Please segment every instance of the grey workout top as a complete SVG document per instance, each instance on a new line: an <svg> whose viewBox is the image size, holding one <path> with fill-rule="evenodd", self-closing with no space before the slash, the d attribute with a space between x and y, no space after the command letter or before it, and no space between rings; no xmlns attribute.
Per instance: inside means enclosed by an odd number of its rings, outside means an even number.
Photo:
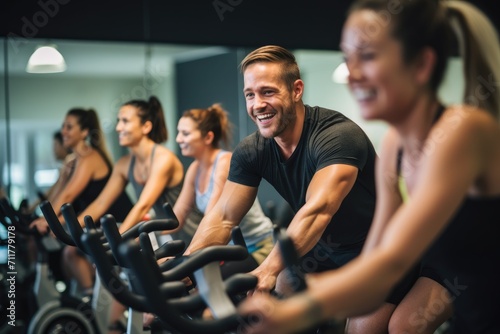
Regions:
<svg viewBox="0 0 500 334"><path fill-rule="evenodd" d="M163 208L164 203L169 202L173 206L179 195L182 188L182 182L177 185L171 188L166 187L154 203L153 208L156 218L167 218ZM135 179L133 174L133 170L135 165L135 158L136 157L132 156L129 168L128 175L128 180L132 185L137 198L139 198L144 188L144 184L139 184ZM157 144L155 144L150 157L152 163Z"/></svg>
<svg viewBox="0 0 500 334"><path fill-rule="evenodd" d="M257 198L256 198L252 206L239 225L248 248L251 249L258 243L272 234L272 222L264 213ZM204 193L199 192L199 173L198 171L195 179L196 205L198 209L203 213L205 213L208 203L212 195L213 189L215 172L219 157L224 154L230 153L222 149L217 155L213 165L208 187Z"/></svg>

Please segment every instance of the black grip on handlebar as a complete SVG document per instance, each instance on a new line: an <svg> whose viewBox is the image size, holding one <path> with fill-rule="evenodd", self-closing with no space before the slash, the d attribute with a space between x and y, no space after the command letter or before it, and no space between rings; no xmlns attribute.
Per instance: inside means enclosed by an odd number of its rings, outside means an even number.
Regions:
<svg viewBox="0 0 500 334"><path fill-rule="evenodd" d="M201 249L187 257L184 258L180 264L163 273L163 277L167 280L180 280L188 276L201 267L214 261L215 258L218 261L237 261L245 259L248 255L248 253L246 249L240 246L232 246L229 245L225 246L211 246Z"/></svg>
<svg viewBox="0 0 500 334"><path fill-rule="evenodd" d="M100 223L103 231L107 239L114 258L117 264L122 267L126 267L125 263L122 260L118 254L118 249L119 245L123 242L123 239L119 232L119 230L114 216L110 214L107 214L100 218Z"/></svg>
<svg viewBox="0 0 500 334"><path fill-rule="evenodd" d="M299 262L299 257L296 249L293 243L292 239L283 232L277 234L278 242L285 267L285 271L287 275L287 279L292 288L296 292L304 291L307 287L304 276L299 270L300 267Z"/></svg>
<svg viewBox="0 0 500 334"><path fill-rule="evenodd" d="M155 253L151 243L151 241L148 233L141 233L139 237L139 240L142 251L145 255L151 258L155 258Z"/></svg>
<svg viewBox="0 0 500 334"><path fill-rule="evenodd" d="M152 232L161 229L167 229L176 228L173 226L177 226L177 222L169 219L160 219L149 221L144 221L137 224L122 234L120 234L116 221L113 215L107 214L100 219L102 229L108 241L114 257L117 263L122 267L127 267L127 266L119 252L119 245L125 241L137 238L143 233L147 235L147 232ZM178 250L181 245L177 242L172 245L167 247L161 251L158 250L153 252L153 254L149 253L152 258L156 259L158 255L163 254L163 257L168 256L174 256L176 251ZM169 251L170 253L165 253Z"/></svg>
<svg viewBox="0 0 500 334"><path fill-rule="evenodd" d="M169 202L165 202L163 205L163 209L166 215L166 218L171 219L177 221L179 221L178 220L173 210L173 208Z"/></svg>
<svg viewBox="0 0 500 334"><path fill-rule="evenodd" d="M93 219L90 215L86 215L84 218L85 227L87 231L93 230L98 232L101 236L101 241L107 251L111 249L110 248L106 238L103 234L102 229L98 229L97 225Z"/></svg>
<svg viewBox="0 0 500 334"><path fill-rule="evenodd" d="M223 333L235 328L239 325L238 316L235 314L218 319L207 320L189 317L183 312L182 299L175 300L165 299L158 291L160 286L161 291L165 284L159 279L155 273L156 269L149 265L145 265L145 256L141 253L138 245L131 241L123 243L120 247L120 251L129 265L134 271L148 301L154 311L166 326L170 326L183 333L203 333L207 334L216 333ZM207 261L211 263L220 259L217 255L220 255L218 246L213 246L212 251L207 248L191 255L189 259L179 265L179 267L185 266L191 260L190 266L194 264L197 270ZM241 249L239 246L221 246L224 247L237 247ZM245 254L247 250L243 250ZM188 300L191 300L189 295Z"/></svg>
<svg viewBox="0 0 500 334"><path fill-rule="evenodd" d="M84 222L85 226L88 231L92 230L96 230L97 228L97 227L93 219L90 215L86 215L84 218Z"/></svg>
<svg viewBox="0 0 500 334"><path fill-rule="evenodd" d="M70 203L66 203L61 206L61 212L64 218L69 231L72 238L77 247L82 251L86 253L85 247L81 241L81 237L83 234L83 229L80 224L76 213L73 207Z"/></svg>
<svg viewBox="0 0 500 334"><path fill-rule="evenodd" d="M235 226L231 231L231 237L234 244L237 245L247 248L246 242L245 241L240 227L239 226Z"/></svg>
<svg viewBox="0 0 500 334"><path fill-rule="evenodd" d="M152 312L150 307L144 296L131 292L127 284L121 279L106 253L105 250L100 241L100 235L95 231L90 231L82 235L81 240L96 265L97 271L100 276L101 280L105 287L118 301L139 311L146 312ZM182 296L185 292L185 288L183 283L179 282L172 282L167 288L163 288L168 292L168 296Z"/></svg>
<svg viewBox="0 0 500 334"><path fill-rule="evenodd" d="M172 230L178 227L178 222L176 219L172 219L166 218L168 219L155 219L147 221L142 221L137 224L133 226L122 234L121 233L121 238L124 240L134 239L139 237L140 233L145 232L149 233L150 232L165 230Z"/></svg>
<svg viewBox="0 0 500 334"><path fill-rule="evenodd" d="M176 256L183 252L185 248L185 242L181 240L173 240L166 242L157 249L155 251L155 259L159 259L167 257Z"/></svg>
<svg viewBox="0 0 500 334"><path fill-rule="evenodd" d="M44 201L40 204L40 208L51 230L58 239L65 244L76 247L76 244L71 235L66 232L60 222L52 206L49 201Z"/></svg>
<svg viewBox="0 0 500 334"><path fill-rule="evenodd" d="M138 226L138 230L139 234L143 232L150 233L150 232L161 231L165 231L172 230L178 227L179 225L178 221L173 219L155 219L147 221L141 222L139 228Z"/></svg>

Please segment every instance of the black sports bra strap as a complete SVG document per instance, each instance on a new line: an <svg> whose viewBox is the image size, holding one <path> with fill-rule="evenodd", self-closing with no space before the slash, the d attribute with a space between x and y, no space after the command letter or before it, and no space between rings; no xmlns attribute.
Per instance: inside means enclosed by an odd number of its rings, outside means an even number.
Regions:
<svg viewBox="0 0 500 334"><path fill-rule="evenodd" d="M95 148L96 150L99 154L104 160L111 174L113 167L112 162L108 160L108 158L105 153L100 150L99 148Z"/></svg>
<svg viewBox="0 0 500 334"><path fill-rule="evenodd" d="M402 163L403 151L402 147L399 147L398 149L397 156L396 169L396 173L398 176L401 175L401 167Z"/></svg>

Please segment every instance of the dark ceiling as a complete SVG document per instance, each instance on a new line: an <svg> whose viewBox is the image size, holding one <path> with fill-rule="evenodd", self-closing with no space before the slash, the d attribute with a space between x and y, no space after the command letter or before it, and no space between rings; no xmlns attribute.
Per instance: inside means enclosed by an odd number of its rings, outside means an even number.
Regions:
<svg viewBox="0 0 500 334"><path fill-rule="evenodd" d="M2 10L1 36L17 36L27 38L42 38L113 41L148 41L156 43L167 43L255 47L267 44L278 44L292 49L297 48L331 50L338 50L340 30L344 20L346 9L352 1L330 0L297 0L293 1L273 0L142 0L133 1L112 0L2 0L2 6L6 6L6 10ZM497 1L485 0L470 0L487 13L498 27L500 27L500 12L492 9Z"/></svg>

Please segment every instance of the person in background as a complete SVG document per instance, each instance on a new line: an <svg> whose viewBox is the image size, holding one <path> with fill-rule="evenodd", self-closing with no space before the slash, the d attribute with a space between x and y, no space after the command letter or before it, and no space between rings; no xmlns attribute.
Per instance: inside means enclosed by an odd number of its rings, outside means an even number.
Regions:
<svg viewBox="0 0 500 334"><path fill-rule="evenodd" d="M494 269L500 262L500 248L497 244L500 231L500 128L498 120L500 108L500 93L495 84L500 78L500 46L496 30L485 14L473 5L463 1L437 1L419 0L405 1L399 6L389 7L386 0L360 0L353 3L342 31L341 46L349 71L349 86L360 107L361 115L368 120L383 120L391 126L384 137L376 173L378 198L374 221L362 255L343 268L310 277L306 291L282 302L262 295L248 298L239 309L241 315L258 314L261 322L245 329L245 333L287 333L332 319L351 318L347 331L363 333L432 333L436 327L449 318L448 333L500 333L500 306L499 271ZM455 41L463 58L465 87L463 103L445 106L439 98L438 91ZM420 269L413 287L397 307L383 302L399 279L416 265ZM262 312L263 305L274 312Z"/></svg>
<svg viewBox="0 0 500 334"><path fill-rule="evenodd" d="M161 143L167 142L168 137L163 108L157 97L152 96L147 100L132 100L123 104L118 113L116 129L120 145L129 149L129 153L117 161L110 179L101 193L78 217L83 226L83 216L88 215L94 218L99 217L106 213L113 200L130 182L135 193L137 200L127 216L121 221L120 232L121 234L141 221L151 213L157 218L166 218L163 208L163 204L168 202L174 205L178 197L183 184L184 172L182 164L176 155Z"/></svg>
<svg viewBox="0 0 500 334"><path fill-rule="evenodd" d="M73 108L67 112L61 130L65 148L71 151L74 157L70 165L68 179L62 186L60 191L50 202L57 216L62 218L60 209L63 204L71 203L76 212L81 212L100 194L112 174L113 164L107 149L97 113L94 109ZM76 247L66 246L63 251L63 267L68 279L76 278L84 295L91 295L94 277L94 271L91 265L82 253L78 251ZM124 218L133 205L125 192L121 191L111 200L108 212L120 219ZM43 216L34 220L31 225L37 228L40 233L46 233L49 229L48 224Z"/></svg>
<svg viewBox="0 0 500 334"><path fill-rule="evenodd" d="M167 202L175 205L183 184L184 174L183 166L178 157L170 150L162 144L168 140L168 134L164 116L164 111L160 101L156 96L152 96L147 100L132 100L125 103L119 108L116 127L120 146L128 147L129 153L120 158L116 163L111 176L103 190L89 206L81 212L78 218L83 227L83 219L87 214L95 220L109 212L109 207L116 197L125 190L128 184L132 185L137 199L132 208L125 217L118 219L120 233L123 233L141 221L150 218L166 218L166 214L163 209L163 204ZM111 324L110 331L115 332L125 329L120 322L125 308L114 301L113 313L110 320ZM194 213L185 219L195 221L200 219Z"/></svg>
<svg viewBox="0 0 500 334"><path fill-rule="evenodd" d="M55 183L44 193L38 191L38 200L31 204L28 211L32 213L36 210L41 201L47 200L52 201L59 192L61 191L68 180L74 161L74 155L70 153L72 151L64 146L62 134L60 130L53 133L53 151L54 157L57 161L61 163L58 173L58 177Z"/></svg>
<svg viewBox="0 0 500 334"><path fill-rule="evenodd" d="M173 210L179 220L181 230L186 217L195 207L204 214L211 212L221 193L228 176L231 153L221 148L222 144L229 148L231 132L231 125L226 112L219 104L215 104L205 109L191 109L184 112L178 123L176 140L183 156L194 158L187 171L185 181L181 192ZM243 261L232 261L224 263L222 267L223 277L227 277L234 273L241 272L248 272L254 269L261 263L273 248L272 231L272 222L263 212L257 197L239 225L241 229L247 247L251 256ZM190 236L196 232L192 231Z"/></svg>
<svg viewBox="0 0 500 334"><path fill-rule="evenodd" d="M64 161L67 156L71 153L71 150L70 150L65 147L64 146L62 134L60 130L56 131L53 135L53 148L54 156L57 161Z"/></svg>

